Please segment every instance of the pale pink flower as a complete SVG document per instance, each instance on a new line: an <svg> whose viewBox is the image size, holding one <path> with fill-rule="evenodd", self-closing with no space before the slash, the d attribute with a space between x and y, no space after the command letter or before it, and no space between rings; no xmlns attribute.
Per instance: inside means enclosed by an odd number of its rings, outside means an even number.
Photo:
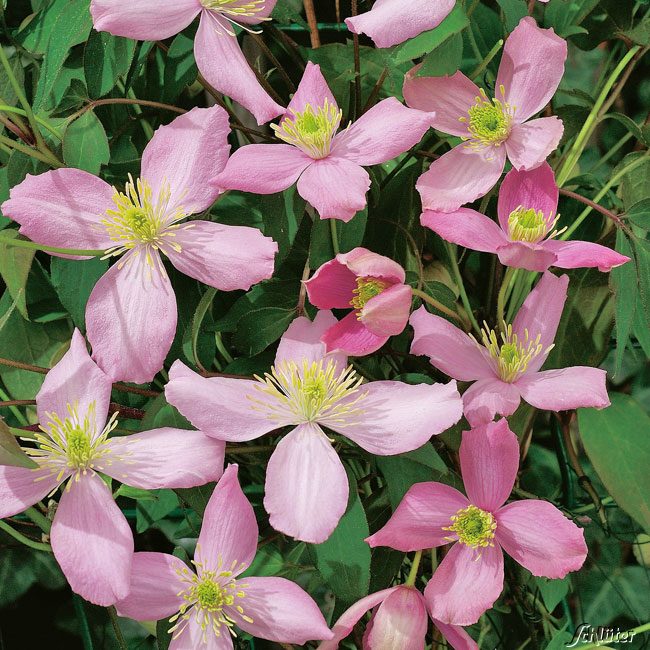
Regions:
<svg viewBox="0 0 650 650"><path fill-rule="evenodd" d="M294 320L281 339L273 368L264 377L253 380L201 377L178 360L171 367L165 396L195 427L220 440L235 442L249 441L286 426L293 428L276 446L267 467L264 504L274 528L297 539L319 544L329 537L345 511L348 499L348 479L342 463L322 427L326 427L373 454L392 455L414 450L458 421L463 413L455 383L410 385L395 381L364 383L351 366L346 368L346 357L340 352L328 353L320 338L337 320L330 312L320 311L313 323L303 316Z"/></svg>
<svg viewBox="0 0 650 650"><path fill-rule="evenodd" d="M505 176L500 189L497 209L499 225L488 217L472 209L461 208L454 212L441 212L426 210L421 216L421 223L448 241L475 250L497 254L501 263L507 266L542 272L553 266L570 269L574 268L595 267L604 272L628 262L629 258L599 244L582 241L562 241L554 238L563 231L554 229L559 218L557 211L559 193L553 171L546 161L532 171L518 171L513 169Z"/></svg>
<svg viewBox="0 0 650 650"><path fill-rule="evenodd" d="M336 258L322 265L305 284L310 302L320 309L353 309L353 311L326 331L322 338L329 352L338 349L350 355L361 356L375 352L392 336L401 333L407 325L412 301L411 287L405 284L405 272L401 266L388 258L359 247L345 254L338 254Z"/></svg>
<svg viewBox="0 0 650 650"><path fill-rule="evenodd" d="M285 110L273 100L262 87L241 50L235 32L235 25L249 32L262 22L270 20L270 15L276 4L276 0L141 0L92 0L90 8L95 29L116 35L138 40L157 41L171 37L185 29L200 14L200 21L194 44L194 54L199 71L212 87L233 99L252 113L259 124L264 124Z"/></svg>
<svg viewBox="0 0 650 650"><path fill-rule="evenodd" d="M531 170L540 165L557 146L563 133L563 122L555 116L529 120L549 102L555 92L563 74L567 51L566 41L556 35L552 29L540 29L532 18L524 17L506 41L496 81L494 100L460 71L451 76L434 78L417 76L417 67L408 74L404 86L404 97L409 106L422 110L435 111L434 128L466 140L433 162L427 172L420 177L417 186L425 210L451 211L484 195L496 184L503 170L507 156L516 170Z"/></svg>
<svg viewBox="0 0 650 650"><path fill-rule="evenodd" d="M119 614L140 621L151 621L169 618L173 635L169 650L232 650L235 626L256 637L278 642L303 645L310 640L330 639L332 635L316 603L302 588L287 579L275 577L239 577L253 562L257 550L258 527L253 509L240 487L237 475L238 465L229 465L215 489L206 508L191 568L175 556L162 553L142 552L134 554L130 594L116 605Z"/></svg>
<svg viewBox="0 0 650 650"><path fill-rule="evenodd" d="M383 100L369 110L355 122L337 133L343 116L318 66L309 61L299 86L279 124L273 126L276 136L287 144L253 144L242 147L234 152L224 170L212 181L221 190L239 190L260 194L270 194L284 191L297 182L298 193L316 209L322 219L335 218L347 222L366 206L366 193L370 186L370 178L364 167L383 163L408 150L420 141L432 122L433 115L405 107L394 97Z"/></svg>
<svg viewBox="0 0 650 650"><path fill-rule="evenodd" d="M151 380L162 367L175 335L177 322L176 297L162 261L161 252L180 271L208 285L226 291L244 289L272 275L277 244L255 228L223 225L203 220L183 222L188 216L209 209L219 194L207 181L225 165L229 151L227 139L229 132L228 116L220 106L206 109L196 108L158 129L143 152L141 177L135 182L130 176L124 194L95 176L77 169L64 168L28 177L10 191L10 199L2 204L2 213L21 224L20 232L37 243L56 247L106 250L106 256L122 256L95 285L86 308L87 335L97 364L115 380L143 383Z"/></svg>
<svg viewBox="0 0 650 650"><path fill-rule="evenodd" d="M536 408L557 411L586 407L604 408L610 404L606 388L606 372L602 369L580 366L540 371L553 345L567 294L568 279L566 275L558 277L546 272L528 296L511 325L502 323L502 333L486 328L482 331L482 344L444 319L429 313L423 306L413 313L410 319L415 334L411 349L412 354L428 356L432 365L458 381L476 382L463 393L464 414L472 427L491 421L497 415L508 416L515 412L522 398Z"/></svg>
<svg viewBox="0 0 650 650"><path fill-rule="evenodd" d="M75 330L68 353L48 372L36 399L38 418L43 432L36 435L35 446L24 449L40 467L36 470L0 465L0 518L12 516L35 504L52 493L67 480L51 527L51 542L54 555L73 590L89 601L102 606L111 605L128 594L133 548L133 535L124 515L115 503L110 490L99 473L132 487L147 489L194 487L218 479L223 471L225 445L199 432L170 428L162 428L121 437L108 437L117 424L116 414L108 418L112 381L97 367L88 354L83 337Z"/></svg>
<svg viewBox="0 0 650 650"><path fill-rule="evenodd" d="M586 559L587 551L583 531L549 502L531 499L504 504L511 494L519 468L519 446L517 437L509 428L506 420L502 419L463 433L460 454L461 469L467 496L448 485L434 482L419 483L411 487L386 525L366 540L372 547L385 546L405 552L436 547L454 542L427 585L424 594L432 618L453 625L472 625L493 604L502 592L504 575L503 550L534 575L557 579L579 569Z"/></svg>
<svg viewBox="0 0 650 650"><path fill-rule="evenodd" d="M386 48L403 42L420 34L425 31L431 30L438 26L454 8L455 0L377 0L370 11L346 19L345 23L350 31L356 34L366 34L373 40L377 47Z"/></svg>

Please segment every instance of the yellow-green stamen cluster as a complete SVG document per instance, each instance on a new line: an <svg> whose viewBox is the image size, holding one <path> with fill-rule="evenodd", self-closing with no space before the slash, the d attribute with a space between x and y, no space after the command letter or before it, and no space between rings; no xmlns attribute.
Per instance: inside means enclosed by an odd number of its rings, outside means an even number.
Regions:
<svg viewBox="0 0 650 650"><path fill-rule="evenodd" d="M227 14L234 18L241 17L253 17L264 9L265 0L250 0L242 4L239 0L201 0L201 4L206 8L216 11L220 13Z"/></svg>
<svg viewBox="0 0 650 650"><path fill-rule="evenodd" d="M355 295L350 304L354 309L359 310L363 309L367 302L372 298L383 292L390 284L377 278L365 277L358 277L356 280L357 284L357 288L352 291Z"/></svg>
<svg viewBox="0 0 650 650"><path fill-rule="evenodd" d="M552 219L546 219L542 211L519 206L508 216L508 230L511 241L518 241L536 243L543 239L555 226L559 218L559 215ZM551 239L562 233L565 229L554 231L547 237Z"/></svg>
<svg viewBox="0 0 650 650"><path fill-rule="evenodd" d="M484 548L489 546L493 546L493 541L497 524L492 514L473 505L470 505L465 508L458 510L456 514L451 517L451 525L442 529L455 533L455 537L451 536L447 538L450 541L457 541L473 549Z"/></svg>
<svg viewBox="0 0 650 650"><path fill-rule="evenodd" d="M507 139L511 131L515 108L505 101L505 89L501 85L500 90L502 99L495 98L490 100L483 89L480 90L480 96L475 97L475 104L469 108L467 117L463 116L458 119L466 124L469 135L465 139L470 141L468 146L479 149L489 146L499 146Z"/></svg>

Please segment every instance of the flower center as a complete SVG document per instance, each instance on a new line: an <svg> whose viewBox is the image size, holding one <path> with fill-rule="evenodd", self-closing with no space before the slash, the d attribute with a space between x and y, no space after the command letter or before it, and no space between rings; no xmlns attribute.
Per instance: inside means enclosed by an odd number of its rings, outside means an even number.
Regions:
<svg viewBox="0 0 650 650"><path fill-rule="evenodd" d="M455 533L459 542L474 549L482 548L492 546L497 524L492 514L473 505L470 505L465 508L458 510L456 514L451 517L451 525L442 529ZM456 541L455 537L447 537L448 541Z"/></svg>
<svg viewBox="0 0 650 650"><path fill-rule="evenodd" d="M522 206L518 206L508 217L508 225L509 235L512 241L519 241L535 243L544 238L555 226L560 218L558 214L552 221L546 219L542 211L531 208L526 209ZM566 230L566 227L559 230L554 230L548 237L549 239L557 236Z"/></svg>
<svg viewBox="0 0 650 650"><path fill-rule="evenodd" d="M250 0L247 2L242 2L242 0L200 0L202 5L206 8L235 18L242 17L252 17L264 9L265 0Z"/></svg>
<svg viewBox="0 0 650 650"><path fill-rule="evenodd" d="M332 140L338 129L342 118L342 111L326 99L323 106L315 109L308 103L302 112L292 111L294 117L285 117L279 125L271 125L278 138L297 147L314 159L321 159L326 157L330 154Z"/></svg>
<svg viewBox="0 0 650 650"><path fill-rule="evenodd" d="M494 98L490 100L483 89L480 90L480 96L476 97L474 105L469 108L467 117L463 116L458 119L466 125L470 136L465 138L471 141L468 146L478 149L494 145L499 146L507 139L510 133L516 108L505 102L505 88L500 86L501 99Z"/></svg>
<svg viewBox="0 0 650 650"><path fill-rule="evenodd" d="M363 309L367 302L372 298L383 292L386 288L390 286L389 283L379 279L368 277L358 277L356 281L357 283L357 288L353 292L356 296L351 300L350 305L355 309L359 310Z"/></svg>

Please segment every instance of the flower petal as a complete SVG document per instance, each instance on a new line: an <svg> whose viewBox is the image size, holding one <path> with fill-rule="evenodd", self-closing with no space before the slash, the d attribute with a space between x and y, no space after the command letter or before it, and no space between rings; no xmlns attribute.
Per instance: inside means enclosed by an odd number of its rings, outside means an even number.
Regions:
<svg viewBox="0 0 650 650"><path fill-rule="evenodd" d="M68 475L62 475L61 480L57 480L57 475L46 469L30 469L19 467L0 465L0 519L20 513L37 503L54 490Z"/></svg>
<svg viewBox="0 0 650 650"><path fill-rule="evenodd" d="M298 87L289 104L284 115L290 117L295 113L303 112L308 105L315 109L323 106L326 99L332 107L338 108L336 101L322 73L319 65L308 60L304 72Z"/></svg>
<svg viewBox="0 0 650 650"><path fill-rule="evenodd" d="M505 144L508 158L516 170L531 170L543 163L551 152L557 148L564 130L563 122L555 116L530 120L524 124L515 125L512 130L508 139Z"/></svg>
<svg viewBox="0 0 650 650"><path fill-rule="evenodd" d="M531 271L542 272L546 271L552 266L556 264L557 256L545 247L545 242L537 244L518 242L509 242L496 250L500 262L505 266L524 269Z"/></svg>
<svg viewBox="0 0 650 650"><path fill-rule="evenodd" d="M608 272L613 268L620 266L630 261L629 257L620 254L609 248L592 242L576 241L562 241L549 239L542 243L543 248L556 256L555 266L566 269L596 267L603 272Z"/></svg>
<svg viewBox="0 0 650 650"><path fill-rule="evenodd" d="M196 616L191 616L186 626L181 633L173 637L167 650L233 650L232 634L228 633L222 633L218 636L213 633L211 629L202 627L198 622Z"/></svg>
<svg viewBox="0 0 650 650"><path fill-rule="evenodd" d="M357 247L347 253L337 255L336 259L344 264L358 277L367 277L380 278L392 283L404 283L406 276L404 269L396 262L385 256L377 254L362 247Z"/></svg>
<svg viewBox="0 0 650 650"><path fill-rule="evenodd" d="M453 650L479 650L479 646L461 626L449 625L433 619L433 622Z"/></svg>
<svg viewBox="0 0 650 650"><path fill-rule="evenodd" d="M336 258L321 265L310 279L304 282L310 303L320 309L349 309L354 295L353 291L357 288L356 275L345 264L341 262L339 254Z"/></svg>
<svg viewBox="0 0 650 650"><path fill-rule="evenodd" d="M421 224L439 235L445 240L473 250L494 253L499 247L504 245L507 240L503 231L492 219L472 209L462 208L450 213L425 210L420 218Z"/></svg>
<svg viewBox="0 0 650 650"><path fill-rule="evenodd" d="M378 336L392 336L400 334L405 328L409 319L412 300L412 293L410 285L396 284L370 299L364 306L359 315L361 322L373 333Z"/></svg>
<svg viewBox="0 0 650 650"><path fill-rule="evenodd" d="M376 335L358 318L358 313L355 311L348 314L340 321L331 326L323 335L322 340L326 345L329 352L339 350L350 356L363 356L374 352L381 348L387 341L389 337Z"/></svg>
<svg viewBox="0 0 650 650"><path fill-rule="evenodd" d="M237 23L249 25L256 25L261 23L271 15L276 4L277 0L259 0L255 7L255 12L248 15L238 15L236 21ZM251 0L230 0L229 9L243 7L250 7L251 3Z"/></svg>
<svg viewBox="0 0 650 650"><path fill-rule="evenodd" d="M496 415L508 416L514 413L520 402L520 392L517 386L503 381L496 377L492 378L480 379L467 389L463 395L464 414L470 425L474 427L491 422Z"/></svg>

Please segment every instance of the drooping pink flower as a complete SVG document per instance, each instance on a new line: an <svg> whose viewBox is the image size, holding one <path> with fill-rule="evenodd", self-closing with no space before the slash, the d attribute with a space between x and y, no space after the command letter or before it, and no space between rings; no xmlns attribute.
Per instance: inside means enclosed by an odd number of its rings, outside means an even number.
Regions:
<svg viewBox="0 0 650 650"><path fill-rule="evenodd" d="M405 284L405 271L400 265L386 257L374 253L364 248L358 247L345 254L338 254L336 258L322 265L305 284L310 302L320 309L348 309L352 307L353 311L326 331L322 339L329 352L337 349L350 355L359 356L369 354L377 350L392 336L401 333L408 323L412 298L411 288Z"/></svg>
<svg viewBox="0 0 650 650"><path fill-rule="evenodd" d="M171 617L173 635L169 650L233 650L234 625L254 636L280 643L303 644L310 640L330 639L332 635L316 603L302 588L287 579L275 577L237 577L249 567L257 552L258 528L253 509L240 488L237 475L237 465L229 465L214 491L206 508L197 544L192 569L175 556L162 553L140 552L134 555L129 595L117 604L118 614L140 621L152 621Z"/></svg>
<svg viewBox="0 0 650 650"><path fill-rule="evenodd" d="M455 4L455 0L377 0L370 11L346 19L345 23L350 31L356 34L367 34L378 47L385 48L401 43L422 33L438 26L451 11Z"/></svg>
<svg viewBox="0 0 650 650"><path fill-rule="evenodd" d="M586 559L587 549L582 531L549 502L532 499L505 504L511 493L519 467L519 447L517 437L509 428L506 419L501 419L463 433L460 454L461 469L467 496L447 485L434 482L419 483L411 487L386 525L366 540L372 547L387 546L404 552L441 546L450 542L454 543L428 583L424 595L432 618L453 625L472 625L497 600L503 588L503 550L534 575L556 579L580 568Z"/></svg>
<svg viewBox="0 0 650 650"><path fill-rule="evenodd" d="M276 0L167 0L156 2L149 0L131 0L126 3L119 0L92 0L90 8L95 29L131 39L154 41L166 39L182 31L200 14L200 21L194 44L194 54L199 71L212 87L233 99L252 113L260 125L281 114L284 109L273 100L262 87L241 50L234 30L237 25L248 32L261 22L267 21L276 4Z"/></svg>
<svg viewBox="0 0 650 650"><path fill-rule="evenodd" d="M370 177L363 167L383 163L406 151L418 143L432 122L432 115L405 107L393 97L381 101L348 127L337 133L343 116L318 66L309 62L299 86L279 124L272 126L276 135L287 144L252 144L239 148L231 157L223 172L216 176L214 183L221 190L239 190L260 194L270 194L283 191L297 182L298 193L318 211L322 219L333 218L347 222L366 205L366 193L370 186Z"/></svg>
<svg viewBox="0 0 650 650"><path fill-rule="evenodd" d="M197 431L162 428L121 437L108 437L117 424L116 414L108 418L112 382L89 357L83 337L75 330L69 351L48 373L36 398L38 416L43 432L36 435L36 446L24 449L40 467L32 469L0 465L0 518L12 516L25 510L53 492L67 480L51 528L52 550L72 589L89 601L102 606L111 605L128 594L133 548L133 536L125 517L114 501L110 490L98 472L132 487L147 489L194 487L218 479L223 471L225 445Z"/></svg>
<svg viewBox="0 0 650 650"><path fill-rule="evenodd" d="M606 371L596 368L580 366L540 371L553 345L567 294L568 279L566 275L556 277L547 271L526 299L512 324L503 323L501 333L485 328L482 332L482 344L444 319L429 313L423 306L413 313L410 319L415 335L411 348L411 354L428 356L432 365L457 380L475 382L463 395L464 414L472 427L491 421L496 415L509 416L516 410L522 398L536 408L557 411L586 407L604 408L610 404L606 388Z"/></svg>
<svg viewBox="0 0 650 650"><path fill-rule="evenodd" d="M416 449L460 419L462 407L455 383L410 385L395 381L380 381L364 384L352 367L346 367L346 357L338 351L328 354L320 337L337 322L331 312L320 311L313 323L304 317L296 318L282 337L273 368L264 377L253 380L201 377L177 360L169 371L170 380L165 389L166 398L197 428L218 439L235 442L249 441L285 426L296 427L277 444L267 467L264 504L274 528L297 539L319 544L328 538L345 512L348 498L348 479L342 463L322 427L326 427L376 455L393 455Z"/></svg>
<svg viewBox="0 0 650 650"><path fill-rule="evenodd" d="M475 250L497 254L502 264L512 267L542 272L553 266L564 268L596 267L605 273L631 259L599 244L582 241L562 241L553 238L562 231L554 230L558 220L557 210L559 193L553 172L546 161L538 167L530 171L519 171L512 169L505 177L500 189L498 204L499 225L488 217L472 209L461 208L454 212L442 212L427 210L421 215L421 223L448 241Z"/></svg>
<svg viewBox="0 0 650 650"><path fill-rule="evenodd" d="M426 601L417 589L404 585L399 585L370 595L360 600L342 614L332 629L334 638L319 645L318 650L337 650L341 641L350 634L355 625L368 610L374 610L363 638L363 650L420 650L424 649L428 622ZM464 630L458 626L445 624L433 619L434 624L454 650L478 650L478 646Z"/></svg>
<svg viewBox="0 0 650 650"><path fill-rule="evenodd" d="M2 206L2 213L21 224L20 232L38 243L56 247L105 250L108 256L122 256L97 283L90 296L86 310L87 335L97 364L114 380L142 383L152 380L162 366L176 333L177 313L176 298L162 261L161 252L180 271L206 284L225 291L244 289L272 275L277 245L255 228L223 225L201 220L180 223L188 216L208 209L219 194L207 181L225 165L229 151L227 139L229 132L228 116L220 106L206 109L196 108L158 129L143 152L141 178L128 181L124 194L92 174L76 169L64 168L28 177L11 191L10 198Z"/></svg>
<svg viewBox="0 0 650 650"><path fill-rule="evenodd" d="M404 86L404 96L408 105L421 110L435 111L434 128L467 140L433 162L428 171L420 177L416 186L421 196L424 209L450 212L486 194L497 182L503 170L507 156L516 170L531 170L540 165L557 146L563 133L563 122L555 116L529 120L532 116L541 110L555 93L563 74L568 45L550 29L540 29L532 18L524 17L506 41L496 81L496 95L493 100L460 71L451 76L434 78L417 76L417 67L408 74Z"/></svg>

